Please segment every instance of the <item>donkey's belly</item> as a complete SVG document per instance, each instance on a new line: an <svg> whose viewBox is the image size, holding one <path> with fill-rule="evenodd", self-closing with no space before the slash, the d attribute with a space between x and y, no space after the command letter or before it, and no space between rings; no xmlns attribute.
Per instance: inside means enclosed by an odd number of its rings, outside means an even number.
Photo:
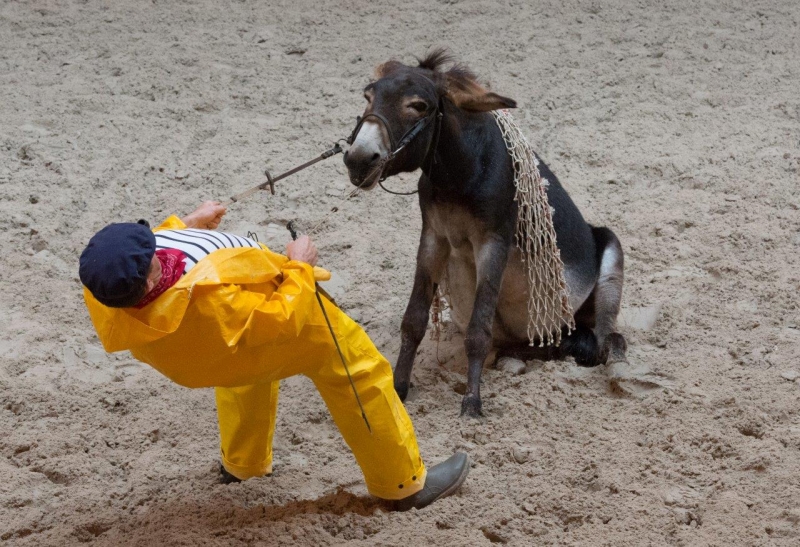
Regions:
<svg viewBox="0 0 800 547"><path fill-rule="evenodd" d="M505 272L492 329L494 345L505 345L521 343L527 340L527 281L523 275L518 255L514 255L517 265L510 260ZM472 313L476 288L476 270L474 260L471 252L462 254L457 252L452 253L447 265L448 287L452 321L462 333L466 332Z"/></svg>
<svg viewBox="0 0 800 547"><path fill-rule="evenodd" d="M447 286L450 308L451 319L461 333L465 332L471 316L475 297L476 283L476 270L470 247L469 252L459 253L457 249L452 249L447 266Z"/></svg>
<svg viewBox="0 0 800 547"><path fill-rule="evenodd" d="M511 250L504 274L492 328L493 341L496 346L515 345L528 342L528 298L529 282L521 261L519 249L515 248ZM463 254L454 250L449 259L447 269L451 311L451 319L461 332L465 332L471 317L476 292L476 271L471 249ZM565 275L570 291L570 300L574 311L578 309L591 291L591 286L584 283L571 282L573 277L567 267Z"/></svg>
<svg viewBox="0 0 800 547"><path fill-rule="evenodd" d="M528 310L527 306L528 298L529 284L521 263L519 251L514 247L510 253L503 279L493 326L493 338L496 346L511 345L527 342Z"/></svg>

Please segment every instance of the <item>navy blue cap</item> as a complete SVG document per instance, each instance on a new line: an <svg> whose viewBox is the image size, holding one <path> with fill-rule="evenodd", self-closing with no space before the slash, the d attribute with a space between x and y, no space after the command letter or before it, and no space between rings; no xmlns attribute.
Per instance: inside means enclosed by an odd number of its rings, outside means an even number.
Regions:
<svg viewBox="0 0 800 547"><path fill-rule="evenodd" d="M140 223L116 223L105 227L92 237L80 258L79 276L81 281L98 301L106 306L119 308L134 306L144 294L148 272L156 247L155 236L149 228Z"/></svg>

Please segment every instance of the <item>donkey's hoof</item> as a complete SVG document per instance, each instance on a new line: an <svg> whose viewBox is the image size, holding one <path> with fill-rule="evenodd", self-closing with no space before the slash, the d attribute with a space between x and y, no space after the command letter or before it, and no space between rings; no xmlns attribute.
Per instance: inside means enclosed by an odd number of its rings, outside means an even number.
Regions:
<svg viewBox="0 0 800 547"><path fill-rule="evenodd" d="M617 333L610 333L605 342L606 363L609 365L616 363L626 363L627 361L626 353L627 349L627 342L621 334Z"/></svg>
<svg viewBox="0 0 800 547"><path fill-rule="evenodd" d="M514 376L522 375L526 372L526 362L512 357L504 356L497 359L494 364L496 369L506 372Z"/></svg>
<svg viewBox="0 0 800 547"><path fill-rule="evenodd" d="M409 391L409 382L403 381L395 381L394 388L398 396L402 402L405 402Z"/></svg>
<svg viewBox="0 0 800 547"><path fill-rule="evenodd" d="M472 395L467 395L462 399L461 416L466 416L470 418L478 418L483 417L482 406L482 401L478 396Z"/></svg>

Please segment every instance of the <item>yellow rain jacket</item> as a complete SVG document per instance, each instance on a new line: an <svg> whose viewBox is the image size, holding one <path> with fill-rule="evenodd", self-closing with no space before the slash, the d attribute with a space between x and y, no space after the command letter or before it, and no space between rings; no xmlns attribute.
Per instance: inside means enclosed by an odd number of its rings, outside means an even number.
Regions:
<svg viewBox="0 0 800 547"><path fill-rule="evenodd" d="M367 432L315 294L315 281L329 279L330 273L262 248L222 248L207 255L171 287L143 309L104 307L84 286L84 297L93 323L105 350L111 352L129 350L138 360L147 363L180 385L193 388L216 387L223 466L241 480L270 472L279 379L298 374L308 375L315 383L363 471L371 494L387 499L398 499L417 492L424 485L425 469L420 457L411 422L393 389L391 368L360 327L325 298L323 301L341 346L374 433ZM186 228L174 215L154 230Z"/></svg>

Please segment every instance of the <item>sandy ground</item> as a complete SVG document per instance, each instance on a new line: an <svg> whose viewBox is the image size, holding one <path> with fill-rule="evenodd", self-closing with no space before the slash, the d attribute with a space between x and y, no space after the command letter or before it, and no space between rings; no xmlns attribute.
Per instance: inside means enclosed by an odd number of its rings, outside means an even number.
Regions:
<svg viewBox="0 0 800 547"><path fill-rule="evenodd" d="M0 419L0 542L17 545L155 545L330 544L379 545L550 544L575 545L797 545L800 540L800 313L798 309L800 233L800 8L795 0L557 2L410 0L399 7L385 1L153 2L1 2L0 7ZM626 250L625 325L631 362L673 378L674 386L632 396L610 390L605 369L579 370L572 362L529 363L523 375L486 369L483 385L485 420L458 418L466 362L458 334L439 344L425 340L418 357L408 406L427 462L437 462L460 447L475 460L471 474L461 493L419 513L389 514L365 494L358 469L310 382L300 377L285 382L280 405L274 476L228 487L217 483L217 437L213 393L179 388L125 354L106 355L97 341L80 297L76 258L93 232L109 222L187 213L204 198L223 198L261 181L264 166L278 172L314 156L350 131L374 65L393 56L408 61L435 45L446 45L502 93L520 101L517 117L536 149L558 174L590 222L613 227ZM281 250L287 234L271 225L295 218L308 230L338 206L316 233L326 265L339 274L333 291L391 360L398 352L400 319L410 292L419 224L416 200L375 192L342 202L349 183L339 157L282 183L275 198L264 193L231 208L223 229L254 233ZM412 188L415 176L403 176L392 187Z"/></svg>

